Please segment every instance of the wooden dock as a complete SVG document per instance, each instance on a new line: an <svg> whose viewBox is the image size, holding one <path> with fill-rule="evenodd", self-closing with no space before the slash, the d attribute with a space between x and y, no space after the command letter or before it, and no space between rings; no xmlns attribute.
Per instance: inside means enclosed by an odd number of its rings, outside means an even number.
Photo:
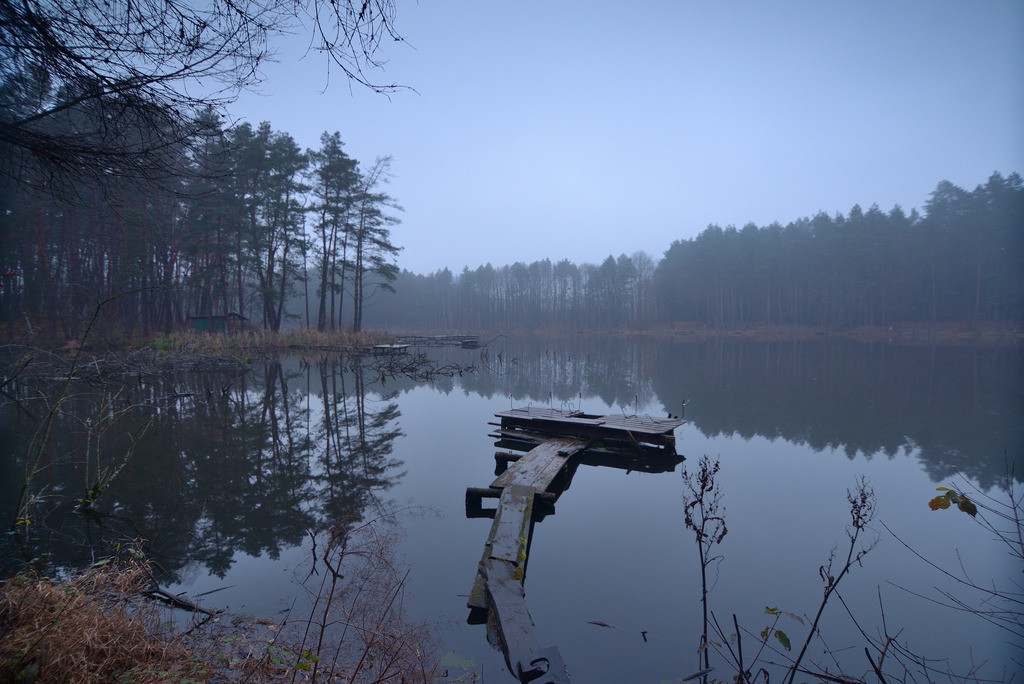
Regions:
<svg viewBox="0 0 1024 684"><path fill-rule="evenodd" d="M671 471L683 459L675 451L674 429L685 422L677 418L656 419L649 416L597 416L574 411L530 407L497 413L497 446L527 452L520 456L507 452L495 454L496 478L487 488L467 488L466 505L467 517L494 517L467 603L470 610L469 622L488 624L488 639L504 652L507 665L520 682L539 684L568 684L570 679L557 647L541 648L526 604L524 587L530 544L535 523L554 510L554 503L568 487L579 464L590 464L653 472ZM497 508L483 509L482 499L497 499Z"/></svg>
<svg viewBox="0 0 1024 684"><path fill-rule="evenodd" d="M405 334L397 336L398 343L418 346L430 346L434 347L445 346L455 346L467 349L472 349L479 348L481 344L479 335L422 335Z"/></svg>
<svg viewBox="0 0 1024 684"><path fill-rule="evenodd" d="M587 414L581 411L568 411L550 408L527 407L500 412L494 415L502 420L498 426L505 437L548 438L560 436L590 441L616 452L631 451L644 452L670 450L674 452L675 444L674 429L685 422L681 419L671 418L655 418L648 415L599 415Z"/></svg>
<svg viewBox="0 0 1024 684"><path fill-rule="evenodd" d="M409 344L380 344L372 346L371 350L373 354L381 356L397 356L407 354L410 346Z"/></svg>

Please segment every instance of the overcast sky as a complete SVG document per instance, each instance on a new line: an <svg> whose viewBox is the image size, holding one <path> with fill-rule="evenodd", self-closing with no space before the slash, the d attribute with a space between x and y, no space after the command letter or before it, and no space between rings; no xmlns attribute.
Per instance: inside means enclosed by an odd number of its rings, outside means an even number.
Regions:
<svg viewBox="0 0 1024 684"><path fill-rule="evenodd" d="M403 248L398 265L419 273L548 258L597 263L607 256L644 250L659 259L674 239L693 237L709 224L783 223L822 211L847 213L854 204L920 208L941 179L972 189L995 171L1024 173L1024 2L1016 0L805 2L589 1L397 0L396 27L408 42L384 45L385 70L370 77L415 88L385 97L344 83L315 53L303 56L306 38L278 42L280 62L266 66L262 95L245 94L231 110L234 116L291 133L302 147L317 147L322 131L339 131L349 154L367 165L380 155L392 155L394 176L388 190L406 208L392 236Z"/></svg>

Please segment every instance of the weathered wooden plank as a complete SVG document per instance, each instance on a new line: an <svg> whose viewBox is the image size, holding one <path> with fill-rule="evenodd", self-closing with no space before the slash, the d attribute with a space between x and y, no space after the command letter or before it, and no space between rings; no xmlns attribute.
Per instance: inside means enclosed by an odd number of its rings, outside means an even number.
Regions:
<svg viewBox="0 0 1024 684"><path fill-rule="evenodd" d="M486 592L486 577L484 573L484 567L486 562L490 559L491 553L491 536L489 535L484 547L481 559L478 564L477 568L467 601L467 608L486 611L488 608ZM496 510L492 527L492 533L499 520L501 512L500 507Z"/></svg>
<svg viewBox="0 0 1024 684"><path fill-rule="evenodd" d="M599 424L604 421L604 416L597 416L585 414L581 411L570 411L552 408L536 407L522 407L496 413L493 415L504 418L510 418L572 420L582 424L586 423Z"/></svg>
<svg viewBox="0 0 1024 684"><path fill-rule="evenodd" d="M584 450L588 444L582 442L557 439L552 439L541 444L528 452L494 480L491 486L504 488L514 484L533 488L539 491L547 491L570 457Z"/></svg>
<svg viewBox="0 0 1024 684"><path fill-rule="evenodd" d="M523 587L513 576L513 570L511 564L498 560L489 560L485 563L486 587L489 603L494 612L494 618L500 634L509 670L518 676L519 663L528 662L531 655L540 649L533 622L526 605Z"/></svg>
<svg viewBox="0 0 1024 684"><path fill-rule="evenodd" d="M510 564L511 570L522 584L525 574L525 565L530 532L530 524L533 512L535 490L528 487L512 485L502 490L492 525L467 603L470 608L487 609L484 568L490 560L499 560Z"/></svg>
<svg viewBox="0 0 1024 684"><path fill-rule="evenodd" d="M648 433L663 434L671 431L685 423L684 419L662 418L656 418L645 415L624 416L620 415L606 416L604 426L611 428L619 428Z"/></svg>
<svg viewBox="0 0 1024 684"><path fill-rule="evenodd" d="M554 429L558 427L565 429L589 428L593 430L629 431L652 435L665 435L686 422L682 419L670 418L657 418L647 415L636 415L630 416L622 415L590 416L581 413L551 409L529 407L500 412L494 415L502 419L502 427L506 429L513 426L533 426L537 429Z"/></svg>
<svg viewBox="0 0 1024 684"><path fill-rule="evenodd" d="M472 610L483 611L487 611L488 608L486 596L486 580L482 571L482 567L478 567L467 601L467 607ZM485 554L489 553L485 550Z"/></svg>
<svg viewBox="0 0 1024 684"><path fill-rule="evenodd" d="M493 524L489 541L491 549L488 558L507 561L519 567L523 565L526 558L535 489L513 484L505 487L499 501L499 511Z"/></svg>
<svg viewBox="0 0 1024 684"><path fill-rule="evenodd" d="M672 430L663 431L643 428L630 429L625 426L608 427L603 426L574 425L552 421L533 421L529 423L508 424L500 428L503 434L521 435L529 437L538 437L542 439L551 439L555 438L596 439L604 441L613 441L638 440L660 443L668 439L674 439L674 434Z"/></svg>

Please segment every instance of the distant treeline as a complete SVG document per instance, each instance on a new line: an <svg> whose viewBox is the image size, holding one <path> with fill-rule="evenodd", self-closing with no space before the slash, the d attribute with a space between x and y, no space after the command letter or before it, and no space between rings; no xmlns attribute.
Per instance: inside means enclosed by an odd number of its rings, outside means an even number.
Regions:
<svg viewBox="0 0 1024 684"><path fill-rule="evenodd" d="M379 298L366 321L380 327L510 329L556 327L577 329L627 327L642 328L687 322L716 327L759 325L816 326L841 329L862 326L886 326L900 322L1021 322L1024 318L1024 183L1016 172L1005 178L997 173L970 192L943 180L929 197L921 214L896 207L885 213L874 205L866 211L855 205L846 216L821 214L782 225L731 227L710 226L693 239L675 241L658 263L644 252L608 258L599 265L546 260L495 267L489 264L454 275L448 268L426 276L402 271L395 282L395 293Z"/></svg>
<svg viewBox="0 0 1024 684"><path fill-rule="evenodd" d="M273 131L268 123L225 128L210 114L203 134L184 148L168 152L168 165L181 171L170 179L98 186L85 182L58 197L39 189L44 182L0 189L0 318L9 338L29 328L55 339L79 338L100 301L108 300L98 332L111 337L151 334L185 326L188 317L240 313L253 325L274 329L297 324L327 330L373 327L391 329L640 329L688 323L726 329L753 325L845 328L911 322L993 322L1018 324L1024 321L1024 183L1018 174L994 175L970 192L943 181L930 196L922 212L853 208L846 216L819 214L784 225L707 228L695 238L673 242L660 261L643 252L606 258L601 264L541 261L420 275L397 269L390 231L398 205L383 189L389 171L387 157L365 167L344 153L339 134L323 134L320 149L302 151L288 133Z"/></svg>

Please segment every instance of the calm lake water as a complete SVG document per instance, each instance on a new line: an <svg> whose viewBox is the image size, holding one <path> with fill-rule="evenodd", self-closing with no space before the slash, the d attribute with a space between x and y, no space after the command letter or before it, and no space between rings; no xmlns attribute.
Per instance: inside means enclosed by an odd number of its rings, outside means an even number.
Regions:
<svg viewBox="0 0 1024 684"><path fill-rule="evenodd" d="M402 533L396 556L408 573L401 602L411 618L430 623L443 653L452 653L490 682L511 682L501 655L487 644L484 626L466 624L465 602L491 521L465 518L465 488L487 486L495 477L493 413L529 404L599 413L680 414L690 421L677 430L678 450L688 459L671 473L652 474L582 465L552 515L535 525L525 592L542 646L557 645L575 683L672 682L699 670L700 570L694 537L683 525L683 468L694 468L702 454L719 460L728 536L716 547L709 606L728 633L736 615L749 654L772 606L802 616L815 613L824 589L818 572L834 548L845 554L849 490L864 476L876 493L878 516L870 528L878 543L844 580L822 621L822 641L813 642L806 662L866 677L871 671L852 614L869 636L878 638L882 625L936 668L1004 680L1019 670L1024 644L976 616L937 605L946 590L976 606L979 600L902 545L955 574L963 567L978 584L1018 582L1023 568L971 518L955 510L932 512L927 505L937 487L966 482L996 496L1008 462L1024 475L1024 371L1020 349L859 344L831 339L798 344L744 341L644 340L580 336L561 339L497 338L482 349L424 348L437 361L475 367L474 371L424 382L383 374L372 363L352 364L308 354L254 365L246 372L226 367L203 373L136 375L121 383L87 382L76 387L59 418L34 486L48 531L33 533L31 550L61 567L81 566L102 552L109 529L144 538L173 590L203 595L203 605L277 615L304 595L298 584L308 566L310 528L350 515L386 519ZM47 410L36 394L55 389L39 383L14 387L0 409L0 513L12 520L36 419ZM64 516L98 474L118 473L96 503L103 520ZM798 646L808 628L785 616L778 624Z"/></svg>

